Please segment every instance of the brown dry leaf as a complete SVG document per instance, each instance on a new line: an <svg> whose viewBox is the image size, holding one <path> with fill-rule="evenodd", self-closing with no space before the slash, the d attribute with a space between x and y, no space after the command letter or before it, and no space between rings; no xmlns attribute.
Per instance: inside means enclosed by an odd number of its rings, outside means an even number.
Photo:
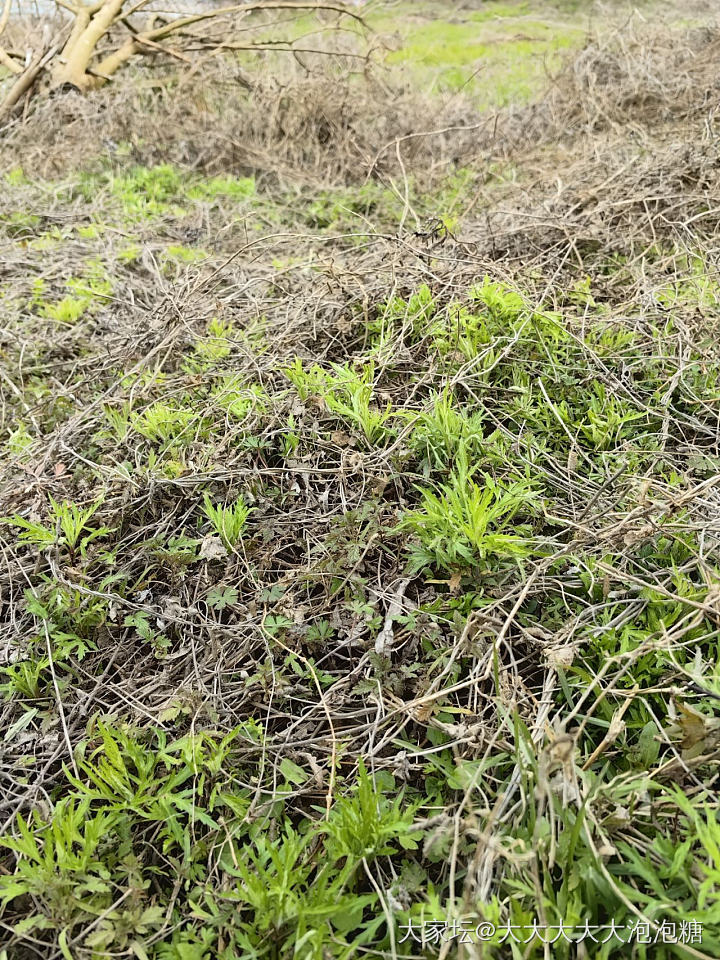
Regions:
<svg viewBox="0 0 720 960"><path fill-rule="evenodd" d="M643 541L652 535L654 531L652 524L646 524L639 528L629 531L623 536L623 541L626 546L632 546Z"/></svg>
<svg viewBox="0 0 720 960"><path fill-rule="evenodd" d="M683 759L688 760L700 755L704 752L709 739L716 740L720 732L720 719L713 717L708 717L692 707L682 702L675 702L675 721L666 731L670 739L677 741L679 737Z"/></svg>
<svg viewBox="0 0 720 960"><path fill-rule="evenodd" d="M546 654L548 666L554 669L566 669L573 665L575 652L573 645L566 644L549 649Z"/></svg>
<svg viewBox="0 0 720 960"><path fill-rule="evenodd" d="M374 483L371 489L373 494L376 496L381 496L384 492L387 486L390 481L390 477L382 476Z"/></svg>
<svg viewBox="0 0 720 960"><path fill-rule="evenodd" d="M598 847L598 852L599 856L605 860L613 857L617 855L617 850L611 843L607 842Z"/></svg>
<svg viewBox="0 0 720 960"><path fill-rule="evenodd" d="M202 540L198 556L202 559L210 561L227 557L227 551L220 538L216 536L208 535Z"/></svg>
<svg viewBox="0 0 720 960"><path fill-rule="evenodd" d="M416 708L415 715L416 720L421 723L427 723L434 712L436 705L435 701L431 700L430 702L421 705Z"/></svg>
<svg viewBox="0 0 720 960"><path fill-rule="evenodd" d="M606 572L603 578L603 599L607 601L610 591L610 581L608 573Z"/></svg>

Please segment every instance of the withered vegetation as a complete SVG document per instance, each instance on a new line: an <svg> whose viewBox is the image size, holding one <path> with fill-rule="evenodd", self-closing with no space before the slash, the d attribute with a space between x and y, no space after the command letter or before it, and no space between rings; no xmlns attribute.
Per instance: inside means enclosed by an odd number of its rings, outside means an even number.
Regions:
<svg viewBox="0 0 720 960"><path fill-rule="evenodd" d="M90 95L63 89L4 126L0 365L3 465L0 487L3 831L0 847L0 958L169 958L435 956L441 947L406 937L408 925L443 919L497 926L482 956L543 957L543 944L508 945L507 926L620 924L624 940L554 944L553 957L629 956L628 938L672 922L685 946L656 941L654 958L720 954L717 800L720 466L718 61L720 34L713 25L650 25L634 18L589 39L532 103L480 113L469 90L430 96L381 66L310 55L263 73L241 59L210 58L200 86L187 64L146 63Z"/></svg>

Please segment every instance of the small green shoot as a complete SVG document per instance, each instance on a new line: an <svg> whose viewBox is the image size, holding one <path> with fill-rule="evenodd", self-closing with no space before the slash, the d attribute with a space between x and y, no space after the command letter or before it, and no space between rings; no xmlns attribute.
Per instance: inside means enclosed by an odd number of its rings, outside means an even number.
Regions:
<svg viewBox="0 0 720 960"><path fill-rule="evenodd" d="M213 503L209 495L205 493L204 500L204 512L215 532L220 538L227 549L231 551L241 542L243 532L252 508L247 507L243 500L239 499L232 504L226 505Z"/></svg>

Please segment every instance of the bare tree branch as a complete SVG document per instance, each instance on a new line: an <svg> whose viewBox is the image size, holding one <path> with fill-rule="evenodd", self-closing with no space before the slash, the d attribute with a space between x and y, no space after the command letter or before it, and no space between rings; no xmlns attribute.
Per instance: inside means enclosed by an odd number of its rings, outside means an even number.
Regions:
<svg viewBox="0 0 720 960"><path fill-rule="evenodd" d="M13 73L18 74L23 72L23 68L19 64L15 63L4 48L0 46L0 63ZM0 36L2 35L8 23L11 5L11 0L4 0L2 12L0 15Z"/></svg>
<svg viewBox="0 0 720 960"><path fill-rule="evenodd" d="M62 40L57 40L45 52L39 51L31 61L25 70L21 73L0 105L0 118L5 117L27 92L31 90L38 77L61 48Z"/></svg>
<svg viewBox="0 0 720 960"><path fill-rule="evenodd" d="M149 0L54 0L55 6L72 14L72 21L61 48L37 54L24 69L0 46L0 63L18 77L0 106L0 115L9 111L28 90L32 89L39 75L48 72L50 89L70 85L85 93L110 81L121 67L135 56L150 52L161 52L184 62L192 62L182 49L168 47L163 41L172 36L179 37L191 27L226 17L236 17L243 20L251 15L270 11L307 12L325 12L347 17L365 27L363 17L338 0L260 0L248 3L237 3L176 17L157 26L157 16L152 14L143 30L132 24L129 18L148 7ZM183 44L201 44L203 49L212 48L231 50L285 50L291 53L303 52L290 41L237 42L224 31L222 37L203 36L196 31L190 31ZM8 19L12 0L0 0L3 5L0 15L0 35ZM113 31L121 23L130 33L125 40L113 40ZM108 52L106 38L112 38ZM326 52L312 49L304 52Z"/></svg>

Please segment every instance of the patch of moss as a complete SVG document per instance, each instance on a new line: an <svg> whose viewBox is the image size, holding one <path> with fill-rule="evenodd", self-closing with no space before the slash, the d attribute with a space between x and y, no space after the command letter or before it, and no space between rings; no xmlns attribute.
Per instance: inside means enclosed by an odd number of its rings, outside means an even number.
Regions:
<svg viewBox="0 0 720 960"><path fill-rule="evenodd" d="M107 191L111 199L121 207L123 218L134 222L165 216L183 216L188 203L212 202L223 196L236 201L247 199L255 195L255 183L253 178L237 178L226 176L202 179L171 164L162 164L152 167L135 166L119 174L111 171L85 173L81 177L75 191L88 201L95 199L100 191Z"/></svg>
<svg viewBox="0 0 720 960"><path fill-rule="evenodd" d="M578 46L584 33L580 26L557 22L554 18L528 17L529 4L492 4L485 10L466 14L451 21L430 15L410 26L399 49L390 54L390 63L412 65L418 83L431 83L443 90L465 90L476 98L482 106L501 106L510 102L527 101L540 89L547 72L560 67L563 52Z"/></svg>
<svg viewBox="0 0 720 960"><path fill-rule="evenodd" d="M95 312L111 295L113 290L113 283L99 260L90 260L86 264L81 276L70 276L64 284L68 293L57 301L50 301L45 298L46 286L43 280L38 278L33 283L30 305L41 317L71 326L86 314Z"/></svg>

